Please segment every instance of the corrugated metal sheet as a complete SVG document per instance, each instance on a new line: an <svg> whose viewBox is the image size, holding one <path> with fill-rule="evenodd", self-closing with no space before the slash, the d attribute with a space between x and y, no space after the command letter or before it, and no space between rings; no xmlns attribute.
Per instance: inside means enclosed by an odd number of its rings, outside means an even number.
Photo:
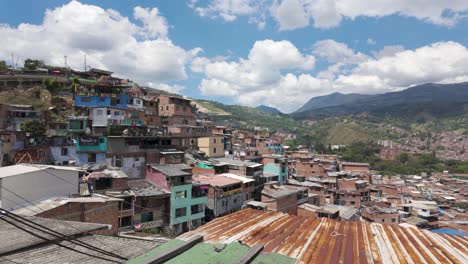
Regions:
<svg viewBox="0 0 468 264"><path fill-rule="evenodd" d="M425 230L415 228L364 222L353 222L337 221L324 218L315 218L290 215L278 212L266 212L250 209L246 209L212 221L194 231L182 235L180 239L187 239L194 235L204 235L204 241L210 243L229 243L237 240L248 246L252 246L257 243L263 244L266 252L274 252L298 259L298 263L432 263L468 263L468 238L435 233Z"/></svg>

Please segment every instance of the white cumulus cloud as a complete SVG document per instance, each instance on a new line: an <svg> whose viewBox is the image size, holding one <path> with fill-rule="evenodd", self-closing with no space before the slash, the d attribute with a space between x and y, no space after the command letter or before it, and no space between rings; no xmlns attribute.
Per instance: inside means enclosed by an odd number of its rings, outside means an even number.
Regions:
<svg viewBox="0 0 468 264"><path fill-rule="evenodd" d="M204 96L222 96L229 97L239 104L254 106L261 104L270 105L278 108L284 112L290 112L296 110L312 97L338 92L347 93L363 93L370 94L401 90L411 86L431 82L438 82L442 83L468 81L468 49L460 43L448 41L435 43L410 50L406 50L401 46L386 46L382 50L374 52L373 56L354 51L345 44L329 39L316 42L312 47L312 55L302 53L291 43L287 41L274 41L270 40L258 41L252 47L247 58L240 58L236 61L222 60L215 61L207 58L196 58L203 61L203 66L196 69L204 73L204 77L200 84L199 88ZM327 69L314 75L310 73L313 65L312 60L322 60L329 65ZM288 56L278 56L285 53Z"/></svg>
<svg viewBox="0 0 468 264"><path fill-rule="evenodd" d="M0 26L0 58L8 58L12 52L19 56L21 60L28 58L42 59L47 63L54 65L64 65L64 56L68 56L68 65L77 69L83 69L84 56L87 55L87 64L93 67L106 69L114 71L118 76L131 78L143 85L185 80L187 76L185 67L200 50L198 47L187 51L173 43L168 37L169 26L166 18L162 16L157 8L150 8L134 7L134 15L135 23L115 10L107 9L92 5L83 4L77 1L72 1L64 5L51 10L47 10L41 24L33 24L23 23L14 28L4 24Z"/></svg>
<svg viewBox="0 0 468 264"><path fill-rule="evenodd" d="M327 29L338 26L343 19L354 19L358 17L371 17L378 18L386 16L395 15L414 18L426 22L438 25L451 26L468 17L468 0L452 0L448 1L434 0L376 0L372 1L366 0L210 0L203 4L196 0L192 0L189 5L201 16L208 16L215 19L219 17L226 21L233 21L240 16L246 16L251 21L256 21L260 16L263 28L267 16L272 18L276 21L279 30L292 30L309 26L312 22L314 27Z"/></svg>

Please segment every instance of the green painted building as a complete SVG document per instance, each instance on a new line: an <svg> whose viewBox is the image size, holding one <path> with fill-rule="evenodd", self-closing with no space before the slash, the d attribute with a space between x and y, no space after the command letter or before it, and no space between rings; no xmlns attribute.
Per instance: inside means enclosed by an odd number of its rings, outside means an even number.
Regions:
<svg viewBox="0 0 468 264"><path fill-rule="evenodd" d="M190 166L183 164L164 164L162 165L152 165L147 168L146 175L146 179L166 190L171 192L170 201L170 208L168 218L165 224L170 228L169 232L174 235L178 235L196 228L202 224L205 217L205 207L208 200L207 195L208 185L192 184L192 175Z"/></svg>

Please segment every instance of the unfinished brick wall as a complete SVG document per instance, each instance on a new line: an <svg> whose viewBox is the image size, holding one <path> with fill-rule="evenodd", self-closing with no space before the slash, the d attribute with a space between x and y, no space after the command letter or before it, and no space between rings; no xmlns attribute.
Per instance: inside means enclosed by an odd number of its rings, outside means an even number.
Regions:
<svg viewBox="0 0 468 264"><path fill-rule="evenodd" d="M119 221L119 201L111 201L109 202L83 203L69 203L44 212L37 215L38 217L53 218L64 220L103 224L107 224L112 226L110 230L105 230L95 231L96 234L110 235L118 233Z"/></svg>

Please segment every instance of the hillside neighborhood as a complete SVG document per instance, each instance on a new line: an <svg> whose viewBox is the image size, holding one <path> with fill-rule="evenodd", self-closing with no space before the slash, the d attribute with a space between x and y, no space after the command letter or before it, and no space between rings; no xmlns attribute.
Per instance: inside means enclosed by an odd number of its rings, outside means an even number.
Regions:
<svg viewBox="0 0 468 264"><path fill-rule="evenodd" d="M460 263L467 263L468 227L467 199L468 193L468 175L442 171L412 175L384 175L372 170L369 163L343 159L340 155L320 152L310 145L288 146L297 135L286 130L249 129L216 123L189 98L142 87L130 80L114 77L111 71L92 68L86 71L12 72L0 73L0 91L5 92L14 90L37 91L39 101L43 93L47 93L49 105L43 106L7 103L0 104L0 201L3 215L12 219L0 224L0 232L5 239L20 236L24 244L18 244L18 250L9 250L10 245L2 246L1 257L14 262L40 263L32 260L36 249L27 245L41 246L38 241L28 244L28 236L7 231L14 220L24 227L36 223L56 230L57 223L66 233L78 235L82 241L102 240L117 248L122 248L118 241L132 247L122 252L122 256L131 263L147 263L148 259L187 264L190 254L208 254L224 263L248 256L257 263L304 263L318 263L322 255L331 261L327 247L337 249L336 260L358 258L370 263L385 262L393 252L408 253L415 263L425 262L435 256L443 263L447 260ZM412 151L389 140L380 140L380 158L392 160L398 159L403 151ZM462 152L467 147L467 137L451 133L440 133L440 144L457 144ZM450 152L442 155L452 158L463 153ZM68 226L78 225L82 231L77 232ZM210 253L209 244L220 250ZM432 243L417 243L424 238ZM337 150L346 146L329 146ZM336 237L344 234L344 241ZM418 250L428 255L417 255Z"/></svg>

